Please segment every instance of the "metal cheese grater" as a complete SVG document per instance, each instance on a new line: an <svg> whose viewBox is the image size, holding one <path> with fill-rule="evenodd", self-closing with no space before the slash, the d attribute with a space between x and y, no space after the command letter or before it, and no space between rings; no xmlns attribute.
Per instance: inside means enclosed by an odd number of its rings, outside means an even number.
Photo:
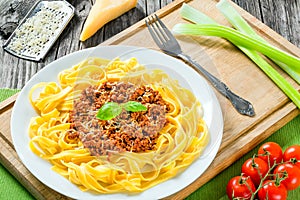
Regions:
<svg viewBox="0 0 300 200"><path fill-rule="evenodd" d="M74 7L66 1L62 0L63 1L40 1L35 4L27 14L12 34L5 43L3 47L6 51L20 58L36 61L41 61L45 56L69 22L74 14Z"/></svg>

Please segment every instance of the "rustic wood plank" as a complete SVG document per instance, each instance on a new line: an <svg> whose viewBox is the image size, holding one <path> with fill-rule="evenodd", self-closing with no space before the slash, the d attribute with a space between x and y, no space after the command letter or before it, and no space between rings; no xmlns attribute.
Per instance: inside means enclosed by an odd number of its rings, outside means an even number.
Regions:
<svg viewBox="0 0 300 200"><path fill-rule="evenodd" d="M151 1L139 0L137 7L124 14L118 18L108 23L91 38L85 42L80 42L79 37L85 20L94 1L84 0L71 0L69 1L75 8L75 15L58 40L51 49L44 60L39 63L19 59L7 53L1 48L0 53L1 58L0 63L1 66L0 71L1 78L0 83L0 88L16 88L21 89L29 79L41 69L49 63L63 56L78 50L95 46L99 44L132 25L145 17L147 12L152 12L171 2L170 0L159 2L161 1L156 1L154 7ZM9 30L4 30L7 32L12 32L16 26L36 1L17 0L9 1L11 0L0 1L0 27L4 24L12 24ZM0 41L1 47L8 37L3 34L2 33ZM11 9L10 5L12 5L14 9ZM149 11L146 7L146 4L149 8Z"/></svg>
<svg viewBox="0 0 300 200"><path fill-rule="evenodd" d="M0 69L1 81L0 87L17 88L21 88L25 83L28 79L30 75L25 73L30 73L30 70L24 70L32 67L32 66L36 67L36 65L30 62L26 62L22 60L16 58L4 52L1 47L0 54L1 59L0 63L1 67ZM0 45L2 46L7 38L16 27L22 18L23 18L34 3L34 1L18 0L9 1L5 0L6 1L1 1L0 6L0 20L1 32L1 36ZM33 70L35 74L38 70ZM9 28L6 27L10 24Z"/></svg>
<svg viewBox="0 0 300 200"><path fill-rule="evenodd" d="M265 1L261 1L262 16L263 22L285 38L297 46L300 47L300 39L299 35L300 31L300 2L298 1L275 0L267 0Z"/></svg>
<svg viewBox="0 0 300 200"><path fill-rule="evenodd" d="M299 35L300 31L300 1L274 0L267 0L251 1L237 0L233 0L236 4L243 8L258 19L275 31L292 43L300 48L300 39Z"/></svg>
<svg viewBox="0 0 300 200"><path fill-rule="evenodd" d="M243 8L252 15L255 16L258 20L262 21L263 19L262 20L262 15L260 5L260 1L262 0L256 1L252 1L236 0L231 0L234 2L238 5Z"/></svg>
<svg viewBox="0 0 300 200"><path fill-rule="evenodd" d="M81 28L88 13L92 1L82 0L74 0L69 2L76 6L76 12L75 16L65 31L56 43L47 57L42 63L36 63L17 59L5 53L1 49L0 72L1 78L0 83L0 87L22 88L26 82L33 75L47 64L60 57L77 50L97 45L100 43L106 45L122 43L126 44L136 44L138 41L133 42L129 40L125 41L124 36L132 34L135 28L144 28L144 22L139 22L115 37L111 37L137 21L154 12L159 8L166 4L170 5L172 1L166 0L154 1L140 0L137 7L108 24L89 40L83 43L78 40ZM259 112L264 112L257 123L250 123L252 127L248 127L241 129L236 129L235 123L244 123L249 124L245 119L234 114L232 110L228 108L228 102L221 102L227 113L225 117L226 126L224 132L224 140L218 154L218 156L204 175L187 188L172 196L172 199L181 199L185 197L223 170L265 138L269 136L275 131L300 113L277 88L268 82L266 86L276 90L276 92L271 93L278 101L275 108L263 110ZM0 160L17 178L37 199L64 199L64 197L57 194L47 187L41 186L39 182L29 173L18 159L16 154L13 150L9 131L9 120L7 119L11 111L7 105L0 104L1 116L0 142L5 145L0 147L1 151ZM299 3L293 3L291 7L287 5L285 0L268 1L270 0L250 1L235 0L236 3L240 5L256 17L275 29L278 23L284 23L277 19L273 19L274 13L278 12L282 14L297 11L292 15L287 15L282 19L289 24L285 30L290 30L281 33L292 42L299 45L299 26L293 28L293 25L299 23ZM265 36L272 35L268 39L272 41L282 48L299 55L299 49L286 41L263 24L260 23L246 13L244 14L250 23ZM235 68L224 68L224 70L232 70L233 77L223 76L221 71L221 76L230 83L234 83L234 79L238 79L238 70L234 71ZM9 3L14 1L3 0L0 4L0 17L9 10ZM188 52L193 56L197 57L197 61L201 62L202 57L194 54L193 49ZM171 21L170 25L174 24L176 19L172 16L166 16L166 19ZM230 159L223 161L231 152L238 152ZM208 47L214 48L213 41L206 40ZM159 11L159 16L164 16L169 13L166 11ZM241 92L244 86L241 84L235 88ZM228 51L235 51L234 47L226 46ZM218 52L211 51L212 56L218 57ZM147 31L143 31L140 38L144 38ZM232 118L235 122L228 121L228 116L233 116ZM286 9L279 9L282 2ZM222 64L221 60L215 60L217 64ZM245 63L249 63L249 60L242 58ZM149 41L149 46L153 45L153 41ZM268 13L271 8L273 15ZM206 11L211 12L209 6ZM19 16L25 11L20 11ZM148 41L142 44L147 45ZM7 6L3 6L3 1ZM0 41L4 42L3 37ZM233 139L237 142L232 143ZM258 69L258 74L261 74Z"/></svg>
<svg viewBox="0 0 300 200"><path fill-rule="evenodd" d="M70 3L75 6L76 12L74 17L69 25L49 53L44 61L40 63L36 63L16 58L6 53L1 48L0 53L1 60L0 65L3 66L0 70L1 79L0 82L0 87L15 88L21 89L28 80L37 72L50 62L67 54L85 48L95 46L110 38L146 16L154 12L160 8L172 2L172 0L154 0L156 1L138 0L137 8L133 9L119 18L107 24L90 39L85 42L79 42L78 38L85 19L91 6L93 1L83 0L71 0ZM300 47L300 40L298 34L300 31L300 6L298 1L292 1L280 0L272 1L268 0L252 1L233 0L240 6L273 29L294 44ZM35 1L17 0L3 0L0 4L0 27L7 22L11 22L11 27L15 27L18 22L23 18ZM3 45L6 38L1 36L0 44Z"/></svg>

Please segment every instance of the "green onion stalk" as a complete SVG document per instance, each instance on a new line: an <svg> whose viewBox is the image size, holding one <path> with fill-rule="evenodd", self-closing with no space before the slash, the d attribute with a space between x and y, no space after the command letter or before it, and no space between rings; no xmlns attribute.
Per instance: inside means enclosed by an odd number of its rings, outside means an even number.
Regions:
<svg viewBox="0 0 300 200"><path fill-rule="evenodd" d="M270 58L277 61L275 62L285 66L288 70L290 75L295 74L299 76L300 72L300 59L277 48L269 44L257 35L247 23L246 21L238 20L238 13L232 14L236 17L229 21L235 22L235 26L238 30L223 26L220 25L208 16L192 7L184 3L180 11L181 16L185 19L194 23L195 24L178 24L173 27L173 31L177 34L193 35L214 36L221 37L228 40L243 51L253 62L257 64L280 89L293 101L298 108L300 108L300 93L266 61L260 54L261 53ZM218 5L219 10L226 6L226 11L222 10L227 16L234 12L232 11L233 7L229 8L230 5L221 0ZM295 76L294 79L300 79ZM246 24L248 28L245 28ZM243 29L243 32L240 30Z"/></svg>

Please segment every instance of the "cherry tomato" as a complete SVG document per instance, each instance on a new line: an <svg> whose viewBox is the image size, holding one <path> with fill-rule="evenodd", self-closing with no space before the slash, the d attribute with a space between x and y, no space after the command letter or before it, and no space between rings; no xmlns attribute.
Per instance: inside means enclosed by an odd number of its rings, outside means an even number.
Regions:
<svg viewBox="0 0 300 200"><path fill-rule="evenodd" d="M227 195L230 200L231 200L234 198L242 198L246 200L248 200L251 198L252 192L253 194L256 190L256 189L253 183L249 177L241 176L236 176L232 178L231 178L227 185L226 190ZM250 189L252 190L249 190Z"/></svg>
<svg viewBox="0 0 300 200"><path fill-rule="evenodd" d="M286 187L282 184L280 183L277 185L274 180L265 180L261 189L259 189L258 194L259 200L286 200L288 195L288 193Z"/></svg>
<svg viewBox="0 0 300 200"><path fill-rule="evenodd" d="M279 144L278 144L274 142L268 142L266 143L265 143L261 146L260 147L258 151L259 157L260 158L264 160L268 163L268 158L270 161L270 168L272 165L273 167L275 160L277 164L281 162L282 160L283 154L282 149ZM262 156L263 155L265 156Z"/></svg>
<svg viewBox="0 0 300 200"><path fill-rule="evenodd" d="M290 161L294 164L300 168L300 145L293 145L289 147L285 150L283 155L283 159L285 162Z"/></svg>
<svg viewBox="0 0 300 200"><path fill-rule="evenodd" d="M285 163L278 165L274 170L274 174L278 174L280 178L282 178L287 177L280 183L284 184L287 190L293 190L297 188L300 184L300 168L297 167L297 166L290 163Z"/></svg>
<svg viewBox="0 0 300 200"><path fill-rule="evenodd" d="M250 176L251 179L255 185L256 186L258 186L260 184L261 178L263 178L267 173L269 169L267 162L259 158L251 158L247 160L246 160L242 166L242 174L243 172L245 176Z"/></svg>

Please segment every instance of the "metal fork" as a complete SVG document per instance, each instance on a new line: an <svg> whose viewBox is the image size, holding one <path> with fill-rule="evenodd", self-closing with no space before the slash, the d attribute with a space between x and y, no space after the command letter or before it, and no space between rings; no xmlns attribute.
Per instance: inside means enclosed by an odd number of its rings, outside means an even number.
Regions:
<svg viewBox="0 0 300 200"><path fill-rule="evenodd" d="M206 70L199 64L192 60L191 57L183 53L179 44L175 37L172 34L165 25L155 13L154 17L150 16L145 22L152 37L155 42L161 50L167 54L171 55L171 56L179 58L196 68L207 80L211 82L214 87L231 102L235 109L241 114L249 116L255 116L255 112L252 104L248 101L242 98L234 93L222 82Z"/></svg>

